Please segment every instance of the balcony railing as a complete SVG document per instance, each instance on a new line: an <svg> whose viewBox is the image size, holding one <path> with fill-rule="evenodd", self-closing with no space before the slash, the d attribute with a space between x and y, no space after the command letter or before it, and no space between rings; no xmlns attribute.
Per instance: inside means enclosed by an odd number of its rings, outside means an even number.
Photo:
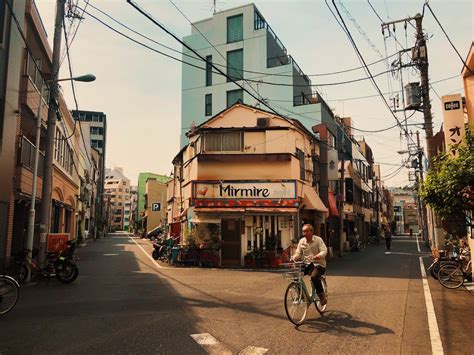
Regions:
<svg viewBox="0 0 474 355"><path fill-rule="evenodd" d="M284 56L280 56L267 59L267 68L271 68L281 66L283 65L287 65L291 63L291 56L285 55Z"/></svg>
<svg viewBox="0 0 474 355"><path fill-rule="evenodd" d="M35 155L36 148L34 144L29 141L26 137L22 136L21 139L19 157L19 164L33 171L34 167ZM39 156L38 165L38 175L36 176L42 177L43 172L44 160L44 153L40 152Z"/></svg>
<svg viewBox="0 0 474 355"><path fill-rule="evenodd" d="M301 93L300 95L294 96L294 106L297 106L315 104L321 102L319 94L315 92L310 94Z"/></svg>

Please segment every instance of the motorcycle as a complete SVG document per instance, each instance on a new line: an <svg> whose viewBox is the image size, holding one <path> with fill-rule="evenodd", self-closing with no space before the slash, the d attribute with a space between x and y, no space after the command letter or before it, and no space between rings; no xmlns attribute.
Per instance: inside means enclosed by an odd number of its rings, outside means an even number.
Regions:
<svg viewBox="0 0 474 355"><path fill-rule="evenodd" d="M352 252L353 251L359 251L361 248L361 242L358 235L356 234L351 238L349 244Z"/></svg>
<svg viewBox="0 0 474 355"><path fill-rule="evenodd" d="M41 265L36 261L34 259L38 253L38 249L34 249L32 253L33 259L28 261L28 254L26 250L16 255L15 261L17 266L16 278L21 283L25 282L30 274L32 278L37 277L47 278L56 277L60 282L65 284L73 282L78 276L79 270L74 261L74 253L77 245L76 240L71 240L66 243L67 247L64 251L56 252L47 252L46 259Z"/></svg>

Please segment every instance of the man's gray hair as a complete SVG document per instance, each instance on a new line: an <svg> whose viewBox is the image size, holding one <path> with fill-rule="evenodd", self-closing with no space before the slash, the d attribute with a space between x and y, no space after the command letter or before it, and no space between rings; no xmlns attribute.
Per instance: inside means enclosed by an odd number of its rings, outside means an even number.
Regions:
<svg viewBox="0 0 474 355"><path fill-rule="evenodd" d="M312 229L310 230L314 232L314 227L310 224L304 224L303 227L304 229L306 227Z"/></svg>

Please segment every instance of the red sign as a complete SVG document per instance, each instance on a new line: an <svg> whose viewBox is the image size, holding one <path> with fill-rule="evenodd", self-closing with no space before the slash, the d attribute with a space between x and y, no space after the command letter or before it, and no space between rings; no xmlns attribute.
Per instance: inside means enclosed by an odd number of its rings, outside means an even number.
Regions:
<svg viewBox="0 0 474 355"><path fill-rule="evenodd" d="M70 238L70 234L68 233L50 233L49 235L48 233L47 246L47 251L50 252L57 252L64 251L68 248L66 243Z"/></svg>

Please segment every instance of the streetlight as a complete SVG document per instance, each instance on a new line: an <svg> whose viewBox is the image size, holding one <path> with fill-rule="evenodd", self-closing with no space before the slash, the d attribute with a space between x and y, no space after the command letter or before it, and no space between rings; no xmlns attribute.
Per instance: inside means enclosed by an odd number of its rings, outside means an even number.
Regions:
<svg viewBox="0 0 474 355"><path fill-rule="evenodd" d="M27 240L26 244L27 260L32 261L32 253L34 238L34 228L36 209L35 210L37 178L39 157L39 148L40 142L42 121L41 117L41 113L43 101L44 89L46 85L50 83L69 80L84 82L92 82L97 78L91 74L86 74L86 75L70 78L54 80L44 81L39 94L39 104L37 114L37 128L35 140L35 154L33 170L33 178L31 198L27 232ZM27 277L27 282L30 282L30 272ZM41 197L45 199L45 196Z"/></svg>

